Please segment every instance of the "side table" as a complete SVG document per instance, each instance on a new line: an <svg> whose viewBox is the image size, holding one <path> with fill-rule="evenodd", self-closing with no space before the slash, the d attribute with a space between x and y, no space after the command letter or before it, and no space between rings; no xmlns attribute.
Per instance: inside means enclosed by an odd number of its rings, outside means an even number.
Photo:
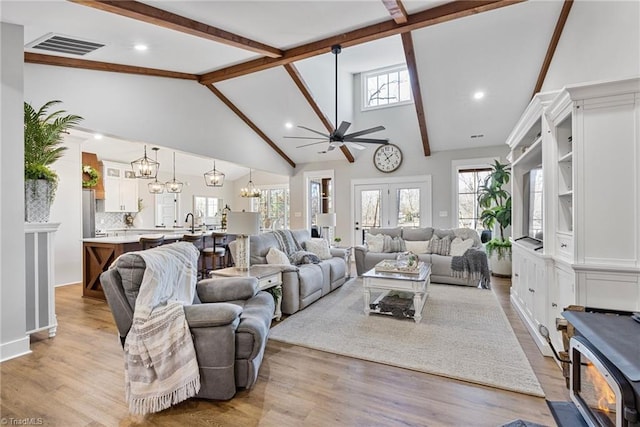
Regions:
<svg viewBox="0 0 640 427"><path fill-rule="evenodd" d="M210 271L210 277L218 276L225 277L254 277L258 279L259 290L265 290L273 288L279 291L279 296L275 297L276 302L274 316L277 321L280 321L282 316L281 308L282 294L282 273L280 268L267 265L256 265L251 267L247 270L240 270L234 267L214 270Z"/></svg>

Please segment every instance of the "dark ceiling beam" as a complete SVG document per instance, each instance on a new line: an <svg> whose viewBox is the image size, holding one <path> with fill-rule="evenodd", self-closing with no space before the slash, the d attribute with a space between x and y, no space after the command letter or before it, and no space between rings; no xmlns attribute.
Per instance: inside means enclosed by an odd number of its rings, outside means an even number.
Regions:
<svg viewBox="0 0 640 427"><path fill-rule="evenodd" d="M543 64L539 73L535 88L533 92L532 99L541 89L545 79L552 60L558 43L561 36L570 11L573 4L573 0L565 0L559 16L543 62Z"/></svg>
<svg viewBox="0 0 640 427"><path fill-rule="evenodd" d="M68 1L137 20L195 36L238 48L251 51L268 57L275 58L282 56L282 50L264 44L194 20L136 1L122 0L114 1L92 0L68 0Z"/></svg>
<svg viewBox="0 0 640 427"><path fill-rule="evenodd" d="M284 51L283 56L279 58L261 58L200 75L200 81L203 85L225 80L276 67L322 54L331 52L331 46L338 44L344 48L376 40L468 16L519 3L525 0L462 0L449 3L409 15L407 24L397 24L391 20L369 26L300 46Z"/></svg>
<svg viewBox="0 0 640 427"><path fill-rule="evenodd" d="M426 122L426 121L419 82L415 52L411 33L403 33L401 36L409 75L410 79L410 83L420 131L424 154L426 157L431 155Z"/></svg>
<svg viewBox="0 0 640 427"><path fill-rule="evenodd" d="M93 70L110 72L114 72L152 76L191 80L198 80L198 76L193 74L183 73L157 69L95 61L57 56L26 52L24 54L24 63L31 63Z"/></svg>
<svg viewBox="0 0 640 427"><path fill-rule="evenodd" d="M277 145L240 110L225 96L216 88L212 85L206 85L205 87L207 88L217 97L230 109L248 126L285 160L295 169L296 165Z"/></svg>
<svg viewBox="0 0 640 427"><path fill-rule="evenodd" d="M334 131L334 127L330 120L319 107L312 95L309 89L296 67L292 64L285 64L284 67L302 94L327 130L330 134ZM352 164L355 160L352 154L349 150L346 145L342 145L340 148L347 160Z"/></svg>
<svg viewBox="0 0 640 427"><path fill-rule="evenodd" d="M408 15L403 5L400 0L382 0L382 2L395 22L398 24L402 24L406 23L408 19Z"/></svg>

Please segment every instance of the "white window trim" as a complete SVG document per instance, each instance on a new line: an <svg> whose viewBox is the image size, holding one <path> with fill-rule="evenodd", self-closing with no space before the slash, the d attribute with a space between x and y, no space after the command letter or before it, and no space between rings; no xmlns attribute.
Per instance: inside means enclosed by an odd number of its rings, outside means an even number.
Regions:
<svg viewBox="0 0 640 427"><path fill-rule="evenodd" d="M397 70L408 70L407 64L398 64L393 66L362 72L360 77L361 85L360 110L363 112L405 105L412 104L414 103L413 92L414 91L410 90L410 99L406 101L402 101L383 105L371 106L366 106L367 88L367 76L387 74L390 72Z"/></svg>
<svg viewBox="0 0 640 427"><path fill-rule="evenodd" d="M460 169L479 168L489 168L493 164L495 160L500 160L500 157L489 157L487 158L466 159L458 160L452 160L452 174L451 178L452 186L452 203L451 228L458 228L458 209L459 197L458 176Z"/></svg>

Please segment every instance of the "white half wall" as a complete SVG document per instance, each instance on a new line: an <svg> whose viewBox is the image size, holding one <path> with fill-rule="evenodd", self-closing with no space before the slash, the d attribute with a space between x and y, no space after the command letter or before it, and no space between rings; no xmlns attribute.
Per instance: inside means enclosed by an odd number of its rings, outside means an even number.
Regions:
<svg viewBox="0 0 640 427"><path fill-rule="evenodd" d="M24 210L24 194L23 95L23 81L22 62L24 46L23 27L0 22L0 215L0 362L29 352L29 338L26 334L26 310Z"/></svg>
<svg viewBox="0 0 640 427"><path fill-rule="evenodd" d="M541 91L549 91L559 89L569 84L593 81L622 79L640 75L640 1L577 1L573 4Z"/></svg>

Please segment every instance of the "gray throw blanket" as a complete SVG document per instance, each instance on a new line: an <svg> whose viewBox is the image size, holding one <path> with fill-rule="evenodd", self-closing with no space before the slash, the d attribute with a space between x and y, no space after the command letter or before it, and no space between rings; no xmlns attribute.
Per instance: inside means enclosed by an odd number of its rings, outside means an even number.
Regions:
<svg viewBox="0 0 640 427"><path fill-rule="evenodd" d="M279 244L280 248L287 256L291 256L295 252L302 250L301 246L296 240L290 230L274 230L273 232L275 237Z"/></svg>
<svg viewBox="0 0 640 427"><path fill-rule="evenodd" d="M479 280L479 287L483 289L490 289L490 273L486 253L483 251L471 248L466 251L462 256L456 256L452 257L451 265L452 275L453 277L470 278Z"/></svg>

